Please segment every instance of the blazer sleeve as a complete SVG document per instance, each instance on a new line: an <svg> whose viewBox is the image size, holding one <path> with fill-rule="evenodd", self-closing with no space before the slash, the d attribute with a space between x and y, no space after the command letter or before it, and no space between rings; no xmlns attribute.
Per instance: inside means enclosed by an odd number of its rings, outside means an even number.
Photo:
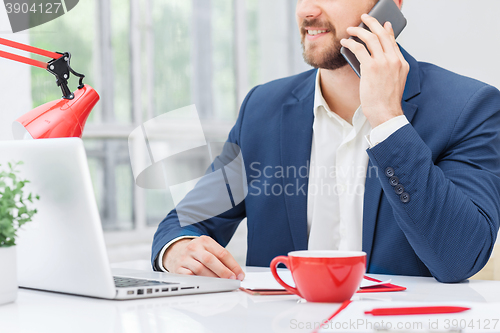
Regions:
<svg viewBox="0 0 500 333"><path fill-rule="evenodd" d="M434 162L431 150L422 139L411 124L404 126L381 143L367 151L371 161L378 168L380 181L385 195L393 209L396 222L403 232L415 252L437 280L443 282L456 282L466 279L480 270L487 262L494 246L499 227L500 187L500 92L491 86L483 86L467 102L456 122L449 138L442 138L449 141L445 150ZM394 189L397 182L400 186Z"/></svg>
<svg viewBox="0 0 500 333"><path fill-rule="evenodd" d="M196 215L203 214L203 208L213 204L217 199L217 195L212 190L213 180L208 177L203 177L197 184L193 190L182 200L176 208L171 211L159 225L153 240L151 257L153 269L160 270L156 265L158 256L164 246L173 239L184 236L197 236L206 235L211 237L223 246L226 246L239 224L246 216L245 204L244 200L234 206L230 209L214 217L202 220L197 219ZM229 135L221 155L216 158L211 167L212 171L219 167L228 165L227 157L235 155L234 149L237 147L241 148L240 139L240 134L246 107L249 100L256 87L249 92L242 104L238 118ZM229 189L229 185L226 185L230 194L232 204L234 204L234 194ZM190 218L194 223L183 223ZM227 173L224 177L231 177ZM241 180L246 182L246 178ZM181 214L184 218L180 219Z"/></svg>

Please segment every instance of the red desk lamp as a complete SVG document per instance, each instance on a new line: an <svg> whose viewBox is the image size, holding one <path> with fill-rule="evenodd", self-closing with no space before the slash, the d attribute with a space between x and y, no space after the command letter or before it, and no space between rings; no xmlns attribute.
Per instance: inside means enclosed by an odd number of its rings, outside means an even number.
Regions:
<svg viewBox="0 0 500 333"><path fill-rule="evenodd" d="M61 99L46 103L34 109L20 117L14 122L12 128L15 139L26 139L30 138L35 139L69 137L81 137L88 116L99 99L99 96L93 88L83 83L83 79L85 76L74 71L70 66L71 55L67 52L63 53L56 53L0 38L0 44L48 57L53 59L46 63L6 52L0 50L0 57L9 59L45 69L56 77L56 83L61 88L63 95ZM67 86L70 72L80 78L78 88L73 94Z"/></svg>

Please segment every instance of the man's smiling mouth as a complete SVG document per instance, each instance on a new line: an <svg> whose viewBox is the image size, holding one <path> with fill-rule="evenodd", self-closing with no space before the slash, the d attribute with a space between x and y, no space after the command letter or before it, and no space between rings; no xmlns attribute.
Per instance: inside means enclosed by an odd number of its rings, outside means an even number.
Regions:
<svg viewBox="0 0 500 333"><path fill-rule="evenodd" d="M307 34L313 36L324 33L329 32L328 30L307 30Z"/></svg>

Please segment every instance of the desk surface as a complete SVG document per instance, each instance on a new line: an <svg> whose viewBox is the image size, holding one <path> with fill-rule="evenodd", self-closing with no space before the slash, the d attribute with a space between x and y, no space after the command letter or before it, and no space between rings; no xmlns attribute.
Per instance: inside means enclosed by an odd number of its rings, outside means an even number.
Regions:
<svg viewBox="0 0 500 333"><path fill-rule="evenodd" d="M16 333L21 332L54 333L65 332L90 332L94 333L143 332L151 333L170 332L212 332L216 333L235 332L311 332L310 329L298 329L291 324L296 321L313 323L322 321L335 311L339 304L328 304L308 303L295 296L252 296L240 291L211 294L155 298L129 301L117 301L97 299L24 289L20 289L17 301L11 304L0 306L0 332ZM356 294L353 299L362 300L395 301L438 302L461 302L465 301L485 303L500 302L500 282L472 280L457 284L441 284L432 278L376 275L369 275L382 280L392 278L392 283L408 287L406 292ZM145 263L134 263L113 266L119 267L138 268L146 267Z"/></svg>

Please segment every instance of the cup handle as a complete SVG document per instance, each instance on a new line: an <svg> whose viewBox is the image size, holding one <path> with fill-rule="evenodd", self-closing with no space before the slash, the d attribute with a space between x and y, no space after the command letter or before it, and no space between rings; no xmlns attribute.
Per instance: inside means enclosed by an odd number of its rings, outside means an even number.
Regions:
<svg viewBox="0 0 500 333"><path fill-rule="evenodd" d="M277 265L281 263L282 263L289 268L289 258L286 256L279 256L274 258L271 262L270 267L272 273L277 282L282 286L288 291L301 297L302 297L297 288L295 288L285 283L279 276L277 272Z"/></svg>

